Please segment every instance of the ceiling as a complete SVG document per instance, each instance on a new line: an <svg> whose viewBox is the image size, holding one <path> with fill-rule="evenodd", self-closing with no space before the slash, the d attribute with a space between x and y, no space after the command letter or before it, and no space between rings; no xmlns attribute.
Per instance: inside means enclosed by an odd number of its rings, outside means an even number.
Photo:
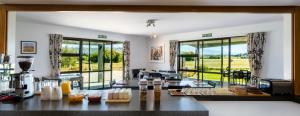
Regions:
<svg viewBox="0 0 300 116"><path fill-rule="evenodd" d="M199 30L211 29L216 28L233 26L250 24L270 21L279 20L283 18L281 14L259 14L237 13L146 13L112 12L95 12L73 11L62 11L58 12L17 12L17 21L33 21L41 23L45 23L50 24L68 26L96 30L106 31L120 33L124 34L141 35L148 35L157 34L161 35ZM155 27L146 27L146 21L149 19L157 19Z"/></svg>
<svg viewBox="0 0 300 116"><path fill-rule="evenodd" d="M94 4L115 5L196 5L215 6L293 6L297 5L300 6L300 0L0 0L0 3L7 4Z"/></svg>

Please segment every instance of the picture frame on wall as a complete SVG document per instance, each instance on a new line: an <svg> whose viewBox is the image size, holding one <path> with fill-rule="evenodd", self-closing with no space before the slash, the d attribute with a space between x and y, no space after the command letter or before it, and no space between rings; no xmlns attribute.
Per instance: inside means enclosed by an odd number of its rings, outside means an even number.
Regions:
<svg viewBox="0 0 300 116"><path fill-rule="evenodd" d="M36 54L37 52L37 42L35 41L21 41L20 45L21 43L21 54Z"/></svg>
<svg viewBox="0 0 300 116"><path fill-rule="evenodd" d="M154 62L163 63L165 59L165 52L164 54L165 50L164 52L165 48L164 50L164 45L159 45L157 46L150 46L150 62Z"/></svg>

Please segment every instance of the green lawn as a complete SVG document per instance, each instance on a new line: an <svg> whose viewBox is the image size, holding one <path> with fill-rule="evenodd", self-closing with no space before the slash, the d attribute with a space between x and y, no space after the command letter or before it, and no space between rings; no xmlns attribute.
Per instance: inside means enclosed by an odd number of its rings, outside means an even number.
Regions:
<svg viewBox="0 0 300 116"><path fill-rule="evenodd" d="M212 72L220 71L221 67L221 60L219 59L205 59L203 60L204 66L204 67L208 69L209 73L210 72L214 71ZM245 69L249 69L249 63L248 59L240 59L232 58L231 61L232 59L231 66L231 70L238 70ZM185 68L189 69L193 69L197 68L195 66L195 61L185 61L185 63L183 65L183 69ZM223 67L225 71L226 67L228 67L228 59L224 59L223 63ZM202 62L201 60L199 61L200 65L200 67Z"/></svg>
<svg viewBox="0 0 300 116"><path fill-rule="evenodd" d="M221 60L219 59L205 59L203 60L204 64L204 68L203 71L208 72L222 73L221 72ZM249 70L249 64L248 59L244 59L232 58L231 66L231 70ZM203 79L205 80L220 81L221 77L221 74L205 73L203 73ZM183 65L184 69L195 69L198 67L195 67L195 61L185 61L185 62ZM184 77L192 78L196 79L197 77L197 73L191 72L182 72L181 76L182 75ZM223 70L226 70L226 67L228 67L228 59L224 59L223 64ZM223 78L224 82L228 82L228 77L226 76L225 78L223 75ZM200 80L202 78L202 74L200 72L199 76ZM199 62L201 63L201 61ZM201 64L199 65L201 66Z"/></svg>
<svg viewBox="0 0 300 116"><path fill-rule="evenodd" d="M79 63L78 65L72 66L63 66L61 67L61 71L74 71L79 70ZM115 70L120 70L121 72L123 65L123 63L121 62L117 63L113 63L112 65L112 69ZM83 63L82 69L84 70L82 71L88 71L89 69L89 64L87 63ZM91 66L91 70L98 70L98 64L96 63L92 63ZM109 70L110 68L110 63L105 63L105 70Z"/></svg>

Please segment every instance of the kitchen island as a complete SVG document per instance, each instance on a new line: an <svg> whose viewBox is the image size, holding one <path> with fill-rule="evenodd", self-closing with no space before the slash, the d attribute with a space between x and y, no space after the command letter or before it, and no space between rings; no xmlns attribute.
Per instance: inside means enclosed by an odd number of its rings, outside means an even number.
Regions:
<svg viewBox="0 0 300 116"><path fill-rule="evenodd" d="M132 100L128 103L106 103L105 99L107 95L105 91L101 91L103 97L101 103L91 104L86 98L80 103L69 103L67 97L64 97L63 100L57 101L41 101L39 96L35 96L27 99L21 102L13 104L0 103L0 116L62 116L208 116L208 110L201 104L197 100L192 97L178 97L170 96L166 90L161 91L160 101L154 99L154 91L148 91L146 101L140 101L139 96L139 90L132 90ZM87 93L94 92L96 90L87 90L85 91L79 91Z"/></svg>

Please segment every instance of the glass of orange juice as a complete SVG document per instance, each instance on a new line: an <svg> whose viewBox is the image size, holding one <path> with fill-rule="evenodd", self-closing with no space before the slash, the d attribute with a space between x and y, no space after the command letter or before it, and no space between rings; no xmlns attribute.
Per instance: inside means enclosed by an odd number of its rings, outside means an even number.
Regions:
<svg viewBox="0 0 300 116"><path fill-rule="evenodd" d="M71 92L71 82L66 80L62 82L61 85L63 95L69 95Z"/></svg>

